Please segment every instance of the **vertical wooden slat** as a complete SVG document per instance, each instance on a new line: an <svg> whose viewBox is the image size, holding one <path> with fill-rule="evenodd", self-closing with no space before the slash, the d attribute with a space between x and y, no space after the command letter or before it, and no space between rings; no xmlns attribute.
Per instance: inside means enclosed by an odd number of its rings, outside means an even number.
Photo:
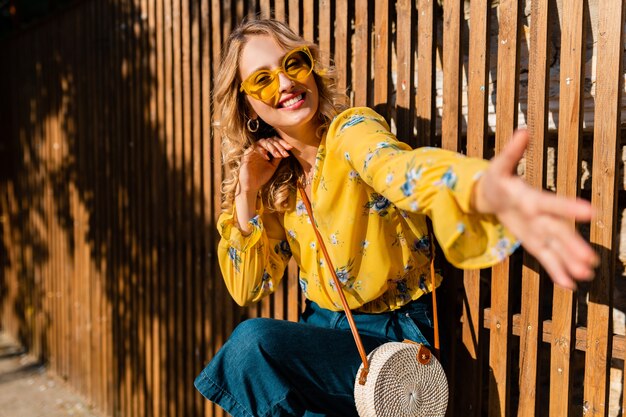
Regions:
<svg viewBox="0 0 626 417"><path fill-rule="evenodd" d="M105 291L107 298L105 309L105 326L106 348L107 352L105 368L112 370L106 373L105 383L105 413L110 414L117 413L117 379L118 371L116 357L117 348L116 343L116 332L118 320L114 318L115 292L115 249L113 245L113 230L114 208L112 172L113 137L115 132L116 116L113 111L116 106L116 93L114 81L115 67L114 59L115 43L115 15L111 4L102 4L101 9L104 15L102 33L106 35L108 49L106 59L102 63L105 67L103 91L113 91L107 98L106 106L103 118L110 123L103 121L102 125L105 133L104 148L105 155L102 181L104 200L104 211L103 222L105 234L104 238L106 247L106 263L104 267L106 284Z"/></svg>
<svg viewBox="0 0 626 417"><path fill-rule="evenodd" d="M459 146L461 96L460 98L461 78L460 68L461 62L460 49L461 43L461 22L463 11L463 4L460 2L446 2L443 7L443 97L442 120L442 148L457 151Z"/></svg>
<svg viewBox="0 0 626 417"><path fill-rule="evenodd" d="M140 316L140 325L138 351L139 373L137 386L139 391L139 415L145 417L150 415L150 408L151 404L150 391L152 372L151 366L152 360L152 348L150 315L151 293L151 281L150 260L151 252L149 230L150 209L149 202L151 197L149 184L150 166L150 152L149 145L153 142L147 140L154 137L150 125L150 109L152 102L148 86L150 78L150 55L147 40L149 33L148 21L149 17L148 0L136 0L138 11L138 28L137 33L139 53L138 60L139 79L138 83L139 97L138 109L139 125L139 136L137 146L137 168L138 184L137 196L139 200L137 204L137 230L139 271L138 276L139 281L138 296L139 302L138 309Z"/></svg>
<svg viewBox="0 0 626 417"><path fill-rule="evenodd" d="M583 76L584 26L584 0L573 0L564 3L562 8L560 85L557 176L557 195L571 197L577 196L578 182L578 165L580 158L579 151L581 140L581 103L584 80ZM551 347L550 398L550 417L568 415L570 402L571 388L570 368L572 351L574 347L574 298L571 290L555 286L553 300L553 342Z"/></svg>
<svg viewBox="0 0 626 417"><path fill-rule="evenodd" d="M404 141L412 142L413 126L412 102L413 96L414 75L413 66L413 55L414 51L413 44L413 2L410 0L399 0L396 4L396 10L397 32L396 36L397 54L397 78L396 95L397 133L399 138Z"/></svg>
<svg viewBox="0 0 626 417"><path fill-rule="evenodd" d="M125 401L123 379L124 353L123 341L121 337L123 333L123 316L126 306L121 301L121 291L123 291L123 280L121 276L121 259L120 226L121 202L117 175L121 172L121 162L118 156L121 156L119 140L123 135L122 113L118 111L121 105L121 64L122 60L120 56L121 42L121 12L120 1L111 4L112 8L111 12L112 18L111 25L114 36L112 42L112 88L115 93L111 109L113 120L113 128L111 132L111 166L108 177L111 184L110 193L111 203L111 249L113 254L111 262L111 273L112 313L113 327L112 331L113 353L113 366L115 370L112 383L113 413L118 415L124 412Z"/></svg>
<svg viewBox="0 0 626 417"><path fill-rule="evenodd" d="M68 175L67 190L67 214L71 224L66 232L68 242L73 242L73 246L68 248L65 255L69 257L72 266L69 270L67 286L71 291L67 306L69 322L68 327L68 354L70 366L69 371L69 382L73 385L80 385L81 362L82 358L78 358L76 354L77 348L82 343L80 310L82 283L78 283L76 276L82 272L82 263L79 256L80 246L79 238L80 230L80 217L78 213L78 206L77 185L74 178ZM76 80L70 75L66 75L64 80L67 84L63 96L62 103L64 123L64 132L68 158L76 157L78 149L77 142L77 113L70 114L66 107L70 97L76 100ZM71 67L78 69L78 30L74 13L66 15L65 24L62 30L73 34L72 38L66 45L67 49L74 49L74 54L68 60Z"/></svg>
<svg viewBox="0 0 626 417"><path fill-rule="evenodd" d="M166 351L164 318L163 293L163 284L165 280L165 266L164 257L165 237L163 232L164 226L164 197L163 186L166 184L163 177L163 164L165 144L165 107L164 46L164 0L153 0L154 10L151 14L153 25L154 37L152 41L154 49L151 72L155 78L156 102L153 109L156 141L153 145L153 164L152 177L153 207L161 207L156 210L152 219L151 227L154 231L155 252L153 256L154 276L155 284L152 292L154 299L154 316L152 324L154 342L153 357L153 368L154 376L152 386L153 399L152 404L154 415L166 415L163 407L165 394L164 385L165 375L163 363L164 351Z"/></svg>
<svg viewBox="0 0 626 417"><path fill-rule="evenodd" d="M67 316L65 309L67 292L66 289L66 280L62 254L63 234L57 218L53 219L54 231L53 237L54 243L54 250L53 254L57 279L56 288L56 296L55 300L57 313L57 327L58 331L57 346L58 351L57 362L59 371L59 375L63 378L67 378L66 332ZM52 141L53 141L51 158L50 175L55 172L59 164L59 158L62 151L60 134L59 129L59 104L60 86L57 84L50 87L50 97L51 105L55 112L50 125ZM52 57L51 62L51 76L55 79L59 80L59 75L57 63L57 57L59 56L62 45L59 41L56 52ZM51 206L55 215L61 209L58 207L59 201L53 198ZM58 39L58 28L59 22L55 21L52 37ZM59 186L58 182L53 182L52 186L55 197L59 191ZM23 147L26 147L25 138L22 138ZM23 195L20 195L20 203L23 204Z"/></svg>
<svg viewBox="0 0 626 417"><path fill-rule="evenodd" d="M119 234L118 247L120 251L119 268L120 287L119 292L123 305L123 315L121 319L122 332L120 334L122 371L122 387L123 413L130 415L135 414L132 375L134 364L134 334L131 329L134 312L134 284L132 255L129 240L131 228L131 214L129 199L132 192L130 168L132 150L130 144L134 138L134 122L133 118L134 104L134 88L125 95L121 97L120 108L124 109L122 116L122 129L118 144L120 169L117 173L118 177ZM120 11L121 30L120 43L120 87L124 91L134 83L133 58L132 20L130 0L120 0Z"/></svg>
<svg viewBox="0 0 626 417"><path fill-rule="evenodd" d="M288 264L287 268L288 300L288 306L287 319L294 322L298 321L299 317L299 310L300 306L299 295L298 267L293 257Z"/></svg>
<svg viewBox="0 0 626 417"><path fill-rule="evenodd" d="M275 0L274 3L274 18L277 20L285 22L286 20L286 13L285 4L286 6L285 0Z"/></svg>
<svg viewBox="0 0 626 417"><path fill-rule="evenodd" d="M318 6L317 12L319 17L318 34L319 41L318 42L320 48L323 54L321 60L324 65L328 65L330 61L331 45L331 41L334 31L331 20L331 0L321 0L317 2Z"/></svg>
<svg viewBox="0 0 626 417"><path fill-rule="evenodd" d="M87 77L77 77L75 97L79 99L76 115L78 126L75 141L78 147L75 153L77 171L83 174L76 177L77 187L77 199L79 218L79 229L78 238L75 244L78 249L78 258L82 264L79 271L75 276L76 283L82 287L80 298L80 308L78 312L81 323L79 328L82 340L77 349L87 353L81 356L80 373L80 382L83 395L88 398L92 398L93 394L91 390L91 365L94 359L90 350L91 316L91 305L90 288L94 279L90 272L90 257L91 249L87 240L88 236L89 219L85 204L86 194L85 190L90 186L90 180L88 168L85 164L87 156L86 148L88 143L84 140L88 135L88 123L87 102L85 92L87 88ZM77 37L81 40L77 46L78 53L76 56L77 70L83 73L87 73L87 57L84 52L90 36L90 31L85 25L89 18L87 4L83 4L74 14L77 26Z"/></svg>
<svg viewBox="0 0 626 417"><path fill-rule="evenodd" d="M191 315L189 319L193 326L189 336L191 357L188 379L192 381L200 370L198 365L202 364L204 346L202 332L204 312L202 307L206 301L198 289L206 286L206 275L202 275L202 266L204 255L202 249L202 241L204 233L202 212L203 208L202 187L202 119L201 106L202 70L201 66L202 50L200 26L201 12L200 2L192 2L190 6L191 54L191 118L192 128L191 147L192 165L190 174L191 184L191 203L188 216L192 216L191 230L192 254L192 279L189 286L188 298L191 305ZM191 397L191 411L194 416L198 416L202 413L204 401L201 395L190 395L188 391L187 395Z"/></svg>
<svg viewBox="0 0 626 417"><path fill-rule="evenodd" d="M133 389L132 372L134 364L133 345L135 344L134 335L131 330L134 304L132 258L129 242L131 215L129 200L131 190L130 165L132 150L129 145L133 138L133 126L134 95L132 90L120 97L120 105L116 110L124 109L121 119L122 124L117 149L119 161L119 170L115 171L118 176L117 182L118 210L119 218L117 224L119 231L118 237L119 263L119 294L122 305L121 330L119 334L121 350L121 364L122 412L127 415L134 414L133 403ZM119 86L124 91L133 84L132 31L130 0L120 0L119 6L120 34Z"/></svg>
<svg viewBox="0 0 626 417"><path fill-rule="evenodd" d="M140 265L139 309L141 317L141 343L139 349L140 374L139 379L140 400L139 409L140 415L146 417L152 415L152 402L153 370L152 365L153 361L152 316L152 306L154 298L152 294L153 276L152 254L153 244L150 224L152 213L150 202L152 197L150 184L152 163L151 147L154 142L154 132L152 128L152 111L155 104L155 96L150 89L150 85L153 81L151 63L151 52L153 48L149 43L151 31L150 22L150 0L138 0L140 26L138 35L140 51L140 58L139 62L140 74L139 88L140 94L140 135L138 147L138 175L140 179L139 190L138 219L140 251L139 257Z"/></svg>
<svg viewBox="0 0 626 417"><path fill-rule="evenodd" d="M133 410L137 416L144 416L145 390L144 380L147 372L144 367L145 352L144 315L143 308L144 304L143 291L144 280L143 267L143 223L140 216L144 199L143 175L138 175L144 171L141 165L142 158L143 116L142 111L144 106L142 90L142 66L141 57L143 53L141 46L142 14L140 0L131 0L131 28L130 35L133 39L131 56L132 62L133 82L135 93L133 97L133 136L129 146L131 148L129 165L130 185L129 203L130 209L130 235L131 271L133 289L132 293L133 313L133 321L131 325L131 330L134 334L134 344L132 348L132 357L134 362L131 375L133 398Z"/></svg>
<svg viewBox="0 0 626 417"><path fill-rule="evenodd" d="M274 296L265 296L257 306L257 308L260 307L258 315L261 317L264 317L269 318L273 316L273 308L272 308Z"/></svg>
<svg viewBox="0 0 626 417"><path fill-rule="evenodd" d="M50 185L52 193L49 210L51 225L52 248L51 252L53 265L53 271L54 305L53 310L55 319L56 347L56 360L57 374L64 378L67 374L65 368L65 312L63 308L62 298L64 291L65 277L60 252L63 237L56 217L57 207L57 184L53 181ZM58 83L50 83L48 92L49 110L53 114L48 125L49 130L46 136L51 140L50 158L48 168L48 175L52 175L58 165L58 159L61 148L58 127L58 108ZM57 31L58 22L54 22L51 37L55 41L53 51L49 60L49 79L58 79L58 71L55 58L58 54Z"/></svg>
<svg viewBox="0 0 626 417"><path fill-rule="evenodd" d="M77 171L84 174L77 179L82 222L82 240L80 255L83 262L83 276L78 275L77 280L85 282L82 297L83 308L82 312L84 340L80 349L89 352L84 356L82 373L83 381L83 396L93 399L95 395L93 381L94 365L97 360L97 354L91 350L91 343L93 330L94 308L93 288L96 278L92 270L93 261L90 255L94 253L93 238L90 228L90 215L86 200L93 195L93 177L92 165L89 164L91 155L88 142L84 138L91 136L91 127L93 123L87 104L93 76L79 78L79 84L77 88L77 94L80 98L80 106L85 106L79 110L83 114L78 118L80 129L78 139L80 145L77 159ZM79 56L78 60L81 64L80 72L88 73L89 71L93 74L90 58L86 51L92 47L93 25L91 13L92 3L81 5L81 12L76 14L79 30L82 40L79 47Z"/></svg>
<svg viewBox="0 0 626 417"><path fill-rule="evenodd" d="M175 48L173 40L174 12L171 0L164 0L164 16L165 20L164 39L165 63L164 61L165 99L165 154L163 170L165 175L166 187L166 193L165 197L167 206L164 219L167 224L165 232L165 262L167 266L164 275L162 291L166 292L162 295L163 316L166 320L166 327L165 338L167 345L166 350L163 355L164 365L164 393L163 414L169 416L176 416L176 393L172 384L172 376L175 372L175 358L171 361L172 355L176 348L175 341L175 313L173 300L167 298L175 296L172 286L174 277L176 277L174 248L174 194L173 190L175 186L172 171L175 166L173 162L174 112L176 105L173 92L174 88L173 83L173 49Z"/></svg>
<svg viewBox="0 0 626 417"><path fill-rule="evenodd" d="M417 145L421 146L433 143L434 128L435 64L435 35L434 0L417 0L417 14L418 24L417 47L417 58L416 67L417 73L417 84L415 102L417 122Z"/></svg>
<svg viewBox="0 0 626 417"><path fill-rule="evenodd" d="M544 168L544 148L547 132L548 79L549 69L548 56L549 52L551 1L533 2L531 6L531 30L529 50L528 128L531 138L526 155L525 178L529 184L539 189L543 188ZM541 328L540 313L540 304L542 300L540 272L538 261L525 252L522 274L520 357L519 362L520 374L519 378L520 390L517 414L521 417L536 416L538 402L541 392L538 393L540 365L538 354Z"/></svg>
<svg viewBox="0 0 626 417"><path fill-rule="evenodd" d="M592 415L604 416L608 414L609 394L609 381L613 333L611 316L613 308L613 291L615 280L617 237L612 227L605 227L617 223L617 190L618 154L621 136L620 124L623 77L624 2L615 0L605 2L599 7L596 88L595 105L594 142L592 185L592 204L597 215L591 225L590 241L599 249L601 259L596 278L592 284L589 295L588 314L587 350L585 360L584 396L583 407Z"/></svg>
<svg viewBox="0 0 626 417"><path fill-rule="evenodd" d="M128 35L130 39L128 57L130 64L132 87L130 110L130 128L131 134L127 143L128 155L128 176L127 183L128 197L127 201L128 211L127 245L129 249L129 266L131 289L130 293L131 313L129 327L131 333L130 360L130 389L132 401L131 411L135 415L140 417L143 399L141 380L145 373L141 365L143 338L143 315L141 309L141 288L140 241L141 237L139 215L139 206L142 199L140 195L139 154L142 130L141 125L142 121L141 112L142 106L140 56L142 52L140 48L141 14L138 0L130 0L128 6Z"/></svg>
<svg viewBox="0 0 626 417"><path fill-rule="evenodd" d="M316 40L314 36L314 31L315 13L314 4L313 0L301 0L300 3L300 7L299 7L302 11L303 20L302 25L302 35L304 39L314 42Z"/></svg>
<svg viewBox="0 0 626 417"><path fill-rule="evenodd" d="M209 249L212 256L211 273L213 280L214 290L211 300L212 307L210 317L212 325L212 349L214 354L224 342L224 333L225 329L223 313L227 305L226 298L227 296L221 274L217 265L217 246L215 242L217 238L216 226L214 226L209 244ZM220 145L221 137L218 131L214 131L208 148L212 156L209 169L211 177L211 185L206 196L210 199L207 204L210 208L210 223L216 225L221 208L219 193L222 176ZM221 46L227 36L226 31L220 30L223 18L219 0L212 0L212 66L211 73L215 75L219 71ZM224 416L224 412L220 407L212 406L215 417ZM210 120L214 123L219 123L220 119L219 114L215 113ZM290 11L290 26L291 24L291 8Z"/></svg>
<svg viewBox="0 0 626 417"><path fill-rule="evenodd" d="M337 72L337 87L340 92L345 92L348 87L348 75L350 63L349 53L348 18L348 5L347 0L335 0L336 9L335 28L335 42L334 59Z"/></svg>
<svg viewBox="0 0 626 417"><path fill-rule="evenodd" d="M89 296L92 301L91 306L91 334L89 348L92 352L93 357L91 365L91 398L99 410L104 410L102 375L104 371L103 362L105 347L102 341L102 271L99 267L103 264L97 260L101 251L101 236L99 224L101 213L101 204L93 204L89 219L90 233L93 239L91 251L96 257L90 260L90 271L93 278ZM89 63L88 70L93 76L89 78L89 88L86 94L91 97L96 97L100 95L99 85L101 70L99 59L103 54L100 37L100 18L97 2L89 2L87 30L90 36L87 47L96 53L87 53ZM96 156L96 150L100 146L94 141L85 140L87 144L86 165L91 172L89 181L92 188L92 202L100 202L100 189L98 180L101 175L99 169L101 162ZM99 117L101 113L101 100L97 100L89 110L88 131L88 137L102 139L99 129Z"/></svg>
<svg viewBox="0 0 626 417"><path fill-rule="evenodd" d="M102 349L102 357L101 366L108 372L103 372L100 379L102 402L102 408L105 413L111 413L110 384L113 366L111 362L112 351L111 344L111 315L110 278L109 274L110 268L110 246L108 222L110 210L110 199L107 193L108 189L108 143L109 139L108 130L109 124L105 122L109 117L108 109L111 97L107 95L96 107L99 111L97 115L98 120L97 127L101 141L100 148L94 146L94 158L99 159L98 170L98 193L100 204L98 210L99 215L97 222L100 233L99 240L102 253L100 267L101 273L100 298L102 303L100 309L100 325ZM102 45L103 51L97 58L96 63L101 70L99 76L97 89L101 92L108 91L109 72L108 72L111 54L110 32L106 30L109 19L108 9L100 1L96 4L97 26L97 35Z"/></svg>
<svg viewBox="0 0 626 417"><path fill-rule="evenodd" d="M374 39L372 47L373 51L374 67L374 91L373 104L378 112L386 118L389 118L389 93L391 81L390 72L390 11L390 5L386 2L379 1L375 3L374 22Z"/></svg>
<svg viewBox="0 0 626 417"><path fill-rule="evenodd" d="M66 379L69 375L69 359L68 350L69 326L68 307L70 303L70 289L68 283L65 254L65 244L66 234L57 216L55 220L55 245L56 249L54 253L59 281L57 289L57 301L59 333L59 354L58 359L61 377ZM56 112L52 122L53 151L51 171L51 175L58 174L57 179L61 176L60 171L61 162L65 152L64 139L61 129L61 104L64 85L60 72L59 60L63 53L64 43L60 36L60 23L57 19L53 24L53 37L59 40L56 53L52 56L52 76L59 81L51 89L51 94L52 105ZM53 189L55 193L53 204L56 213L66 214L64 210L62 198L59 194L66 183L62 180L53 182ZM28 143L23 142L26 148ZM22 202L24 197L22 194Z"/></svg>
<svg viewBox="0 0 626 417"><path fill-rule="evenodd" d="M201 121L202 145L201 169L202 175L201 205L202 209L201 218L203 224L202 231L202 250L200 258L202 265L202 277L208 277L202 291L203 300L202 305L203 312L202 317L203 336L202 367L214 354L212 337L213 333L213 309L212 296L214 285L214 280L218 278L214 273L213 243L216 233L216 228L212 218L213 214L212 177L213 170L211 140L212 131L211 126L212 117L211 98L212 76L212 63L214 36L220 36L211 24L214 14L213 5L210 0L202 0L200 5L201 11L201 37L202 41L201 62L202 85L201 89L202 115ZM204 409L204 417L213 417L214 405L203 401Z"/></svg>
<svg viewBox="0 0 626 417"><path fill-rule="evenodd" d="M172 253L174 257L173 261L175 266L171 277L173 302L173 320L172 324L173 352L183 349L184 322L183 317L184 306L182 282L185 273L184 266L184 251L186 247L185 243L178 244L178 240L184 237L182 209L184 184L182 179L183 165L183 148L185 129L183 117L183 104L182 32L181 21L183 0L173 0L172 5L173 68L174 122L173 151L171 162L169 169L173 185L171 196L173 203L173 213ZM170 381L172 385L173 391L171 415L182 415L184 403L184 389L182 384L175 383L177 373L185 367L182 355L175 355L173 362L175 367L171 371Z"/></svg>
<svg viewBox="0 0 626 417"><path fill-rule="evenodd" d="M490 2L483 0L471 2L470 15L469 51L467 101L468 106L467 145L467 155L471 157L484 158L484 142L487 135L487 127L489 79L490 13ZM473 270L463 272L463 289L461 341L463 347L458 354L459 359L463 354L467 360L459 361L455 377L461 377L466 380L471 380L476 382L457 391L457 400L454 404L456 414L470 416L480 416L481 405L483 356L481 353L483 313L481 302L480 271Z"/></svg>
<svg viewBox="0 0 626 417"><path fill-rule="evenodd" d="M300 4L299 0L289 0L289 18L288 20L290 28L296 33L300 33Z"/></svg>
<svg viewBox="0 0 626 417"><path fill-rule="evenodd" d="M261 10L260 16L265 19L271 17L271 9L270 0L260 0L260 12Z"/></svg>
<svg viewBox="0 0 626 417"><path fill-rule="evenodd" d="M183 237L184 244L182 286L181 290L183 303L182 319L183 325L179 331L185 333L182 342L182 348L187 360L183 362L183 366L179 374L183 381L192 381L194 369L193 352L193 334L194 316L192 296L194 284L194 279L192 260L193 241L192 232L192 222L194 218L193 205L193 193L192 118L193 114L192 99L192 60L193 54L191 36L191 19L190 12L191 2L183 0L181 4L182 19L181 23L182 37L182 68L183 74L182 78L183 86L183 146L182 165L180 173L182 180L181 188L182 194L181 198L182 202L181 206ZM193 403L186 389L182 389L181 394L184 399L182 411L186 414L193 414Z"/></svg>
<svg viewBox="0 0 626 417"><path fill-rule="evenodd" d="M354 102L355 106L367 106L368 102L368 91L370 71L370 67L369 56L370 52L369 43L369 18L368 9L369 5L367 0L355 0L354 37L354 50L359 52L354 55L354 68L357 69L352 75L352 79L353 83L352 88L354 92Z"/></svg>
<svg viewBox="0 0 626 417"><path fill-rule="evenodd" d="M94 287L93 296L95 302L93 324L94 328L91 349L97 352L98 357L95 366L94 384L96 389L96 395L95 402L100 410L106 410L106 379L105 375L107 351L105 324L106 288L106 244L102 226L105 213L102 186L105 175L102 158L105 157L103 140L106 140L102 123L104 115L104 100L100 100L90 109L93 115L92 132L92 137L100 139L96 141L92 141L90 150L93 172L93 201L99 203L94 205L91 224L94 228L93 234L94 238L95 256L93 267L96 280ZM93 95L98 96L103 92L104 69L103 60L106 54L102 25L104 18L99 2L92 2L92 19L94 38L94 50L98 52L91 54L94 78Z"/></svg>
<svg viewBox="0 0 626 417"><path fill-rule="evenodd" d="M501 1L499 8L497 91L496 115L498 122L496 126L496 154L500 152L512 134L517 124L517 110L519 63L519 33L520 5L516 0ZM509 343L511 319L509 297L509 263L508 258L493 268L492 277L491 309L492 317L490 343L490 356L489 361L491 372L489 390L489 416L506 416L509 412L509 399L510 385L508 377L510 370L510 352Z"/></svg>

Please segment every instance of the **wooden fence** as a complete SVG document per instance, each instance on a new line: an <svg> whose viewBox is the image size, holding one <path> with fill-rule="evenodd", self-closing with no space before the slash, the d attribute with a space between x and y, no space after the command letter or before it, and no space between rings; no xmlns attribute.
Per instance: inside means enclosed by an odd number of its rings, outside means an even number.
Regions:
<svg viewBox="0 0 626 417"><path fill-rule="evenodd" d="M301 299L293 264L277 293L253 308L240 309L230 301L214 259L221 173L219 135L212 130L211 80L219 68L219 47L234 25L247 15L275 16L330 53L340 73L340 87L347 89L355 105L371 105L389 119L400 137L415 146L429 144L488 158L501 149L517 125L526 124L534 137L525 161L525 178L536 187L555 187L557 194L589 198L598 212L590 228L581 228L603 259L595 281L574 293L551 286L534 260L520 253L489 271L458 272L448 267L441 306L444 313L444 357L451 388L450 416L622 415L625 341L612 317L626 309L618 294L623 266L617 262L618 208L623 208L623 179L620 173L624 42L624 6L621 0L589 1L466 1L400 0L393 2L366 0L265 0L229 1L206 0L92 0L77 3L74 7L0 43L0 316L2 329L18 337L28 348L107 416L222 416L224 412L204 401L191 385L194 378L242 318L260 316L297 320ZM550 83L556 67L561 78ZM559 106L548 105L555 96Z"/></svg>

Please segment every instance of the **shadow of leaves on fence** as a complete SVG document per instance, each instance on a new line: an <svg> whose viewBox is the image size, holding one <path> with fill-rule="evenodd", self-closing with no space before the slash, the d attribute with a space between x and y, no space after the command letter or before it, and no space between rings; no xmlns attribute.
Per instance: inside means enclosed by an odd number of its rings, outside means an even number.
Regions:
<svg viewBox="0 0 626 417"><path fill-rule="evenodd" d="M22 342L48 360L61 377L85 383L95 394L94 401L112 415L202 415L204 402L192 387L193 380L217 340L224 340L232 325L223 323L224 310L237 311L223 289L213 256L220 166L219 155L214 154L209 97L200 97L201 87L212 75L212 61L207 69L197 55L211 38L210 20L200 18L200 3L191 5L186 14L167 6L159 11L107 0L84 2L36 28L6 41L4 47L7 59L16 65L2 67L3 121L9 132L3 138L0 186L4 198L0 266L0 306L11 309L22 330ZM195 42L182 49L183 39ZM99 375L80 375L88 370ZM16 287L20 293L9 294Z"/></svg>

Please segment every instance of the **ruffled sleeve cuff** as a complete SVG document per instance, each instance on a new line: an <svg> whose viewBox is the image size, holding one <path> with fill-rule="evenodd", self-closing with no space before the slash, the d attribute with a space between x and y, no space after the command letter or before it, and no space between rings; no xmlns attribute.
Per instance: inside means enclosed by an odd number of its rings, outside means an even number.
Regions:
<svg viewBox="0 0 626 417"><path fill-rule="evenodd" d="M520 246L519 242L497 219L494 215L486 215L473 212L471 205L472 193L476 182L488 166L488 162L480 159L470 158L460 158L459 163L454 170L460 174L454 178L455 186L447 188L447 192L438 192L432 204L431 216L436 237L448 261L458 268L465 269L478 269L490 267L502 261L516 250Z"/></svg>
<svg viewBox="0 0 626 417"><path fill-rule="evenodd" d="M263 211L262 204L257 210L255 216L248 221L248 224L252 227L252 232L248 235L244 235L238 226L238 221L236 217L236 211L234 205L232 211L223 213L219 216L218 223L218 231L221 236L230 246L240 252L245 252L252 247L254 247L260 239L264 228L261 216Z"/></svg>

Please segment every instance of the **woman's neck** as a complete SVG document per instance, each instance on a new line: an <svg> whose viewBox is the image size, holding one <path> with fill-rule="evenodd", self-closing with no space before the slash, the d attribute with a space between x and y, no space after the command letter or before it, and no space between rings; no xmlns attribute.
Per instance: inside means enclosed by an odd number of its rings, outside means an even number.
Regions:
<svg viewBox="0 0 626 417"><path fill-rule="evenodd" d="M280 136L286 141L293 146L292 153L302 167L305 173L310 171L314 165L321 139L318 135L318 126L312 124L296 132L280 132Z"/></svg>

